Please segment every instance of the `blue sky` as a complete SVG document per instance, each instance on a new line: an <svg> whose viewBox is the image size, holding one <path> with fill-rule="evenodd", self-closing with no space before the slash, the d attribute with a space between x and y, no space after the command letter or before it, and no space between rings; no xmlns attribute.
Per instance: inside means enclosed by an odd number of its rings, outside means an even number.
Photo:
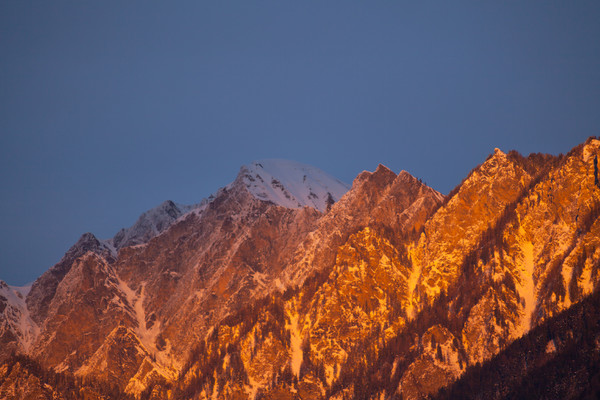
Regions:
<svg viewBox="0 0 600 400"><path fill-rule="evenodd" d="M404 169L446 194L497 146L505 151L565 153L591 135L600 135L600 5L597 1L416 2L266 1L189 2L117 1L2 1L0 11L0 278L16 286L33 280L60 258L82 233L90 231L102 238L112 237L121 227L131 225L140 213L167 199L193 204L233 180L241 165L260 158L285 158L312 164L349 183L361 170L374 170L380 162L397 172Z"/></svg>

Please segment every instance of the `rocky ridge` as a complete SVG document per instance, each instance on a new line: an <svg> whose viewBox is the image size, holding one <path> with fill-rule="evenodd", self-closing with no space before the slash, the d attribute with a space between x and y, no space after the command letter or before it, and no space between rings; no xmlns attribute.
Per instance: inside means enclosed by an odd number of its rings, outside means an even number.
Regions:
<svg viewBox="0 0 600 400"><path fill-rule="evenodd" d="M16 316L29 314L36 331L27 348L4 312L4 342L39 362L40 368L100 382L116 382L119 391L141 398L392 398L419 399L453 382L469 368L493 357L533 328L558 315L591 294L598 285L600 192L597 163L600 140L592 138L564 156L532 155L524 157L515 152L496 151L445 198L403 170L397 175L385 167L359 174L346 194L334 179L323 182L325 174L312 172L305 166L280 174L259 162L243 167L235 181L198 206L185 209L171 202L164 203L119 236L121 240L101 241L86 233L58 264L37 280L26 299L5 301ZM0 373L0 390L14 389L14 379Z"/></svg>

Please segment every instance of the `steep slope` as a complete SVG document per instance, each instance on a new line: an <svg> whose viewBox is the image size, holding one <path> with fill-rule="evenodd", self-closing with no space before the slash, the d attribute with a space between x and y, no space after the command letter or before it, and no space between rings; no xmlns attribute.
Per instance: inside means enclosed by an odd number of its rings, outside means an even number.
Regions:
<svg viewBox="0 0 600 400"><path fill-rule="evenodd" d="M311 248L315 257L295 258L290 268L305 274L302 287L274 293L263 302L244 310L219 324L192 354L192 362L183 368L179 394L182 398L210 396L225 398L264 395L271 398L280 398L298 393L301 397L318 398L325 395L332 382L339 378L343 366L365 361L368 354L375 356L385 341L404 325L406 316L402 309L409 273L405 248L407 241L442 201L443 197L403 171L398 176L382 165L373 173L365 172L356 179L351 190L319 221L317 227L300 246L298 253ZM232 370L227 367L233 358L238 366Z"/></svg>
<svg viewBox="0 0 600 400"><path fill-rule="evenodd" d="M419 398L451 382L453 377L436 376L437 386L428 387L428 372L434 368L436 356L443 360L452 359L442 350L441 355L421 347L428 327L441 327L452 334L458 356L452 363L458 376L463 367L485 361L542 321L564 309L597 287L598 256L600 249L598 241L598 203L600 191L595 183L594 159L599 151L600 141L592 138L563 157L542 157L534 154L527 159L511 154L505 157L498 152L473 172L458 189L448 203L437 212L426 225L424 233L412 254L414 263L421 271L415 294L420 312L413 312L416 322L407 329L417 339L400 339L404 344L388 351L404 354L391 359L384 357L373 364L381 366L386 362L405 363L405 371L397 376L383 391L389 395L395 391L407 398ZM494 186L506 177L514 183L527 181L519 194L514 191L511 197L502 197L494 193ZM478 218L462 221L449 219L462 213L458 209L447 215L448 208L470 198L464 209L471 207ZM486 183L484 172L494 166L494 158L502 160L503 173ZM458 257L450 259L451 249L442 250L443 256L436 256L433 251L446 241L462 247L463 251L453 253ZM435 233L429 230L429 235L438 237L435 242L427 242L428 226L436 226ZM435 221L442 217L446 220L447 229ZM430 361L425 365L419 363L427 353ZM421 267L417 264L428 257L431 261ZM575 294L567 299L567 285ZM465 198L473 189L480 194ZM406 354L412 353L412 361L406 362ZM462 233L457 237L453 231L458 227ZM485 217L490 209L494 211L486 221ZM535 174L528 178L522 171ZM485 198L491 192L493 200ZM420 248L428 251L419 254ZM497 199L504 199L501 206Z"/></svg>
<svg viewBox="0 0 600 400"><path fill-rule="evenodd" d="M465 344L472 362L485 360L502 348L503 344L523 335L540 322L561 311L591 292L598 285L597 274L599 260L598 221L600 198L600 191L594 183L593 158L589 156L599 152L600 141L590 140L585 145L575 149L553 168L541 176L515 205L505 211L501 226L490 232L482 243L484 250L471 260L468 267L484 285L486 292L470 312L463 331ZM485 316L494 315L493 320Z"/></svg>
<svg viewBox="0 0 600 400"><path fill-rule="evenodd" d="M173 381L193 343L204 336L211 326L252 299L257 299L281 287L280 275L294 251L322 214L313 207L325 209L346 191L345 185L314 168L295 163L264 162L271 169L260 171L254 178L277 180L280 189L312 207L281 207L276 198L258 198L256 186L248 185L249 168L244 167L234 182L198 206L187 207L167 202L143 214L133 226L119 232L112 240L100 241L91 234L84 235L59 263L36 281L27 301L42 330L30 353L46 367L84 377L92 376L118 383L122 390L138 394L155 381Z"/></svg>
<svg viewBox="0 0 600 400"><path fill-rule="evenodd" d="M25 302L25 297L28 291L21 291L16 288L8 286L5 282L0 281L0 360L6 358L13 352L20 353L28 353L39 334L39 328L36 323L32 320Z"/></svg>
<svg viewBox="0 0 600 400"><path fill-rule="evenodd" d="M31 313L32 317L38 324L42 324L47 316L48 306L55 294L60 283L70 270L74 262L79 258L89 252L95 253L109 262L114 261L116 255L111 247L100 241L92 233L85 233L80 238L67 252L59 262L39 277L33 284L31 290L27 296L27 306Z"/></svg>
<svg viewBox="0 0 600 400"><path fill-rule="evenodd" d="M600 393L600 309L600 292L595 292L572 307L550 318L482 365L469 368L461 379L439 393L434 399L496 399L537 398L552 399L597 398Z"/></svg>
<svg viewBox="0 0 600 400"><path fill-rule="evenodd" d="M292 262L285 272L285 282L294 285L301 285L303 281L314 269L318 270L330 268L334 264L338 247L344 243L350 235L367 226L378 227L391 233L390 237L394 241L404 241L409 236L419 231L432 213L442 202L443 196L438 192L428 187L405 171L401 171L398 175L380 164L374 172L363 172L354 181L351 189L319 222L318 228L308 236L297 249Z"/></svg>
<svg viewBox="0 0 600 400"><path fill-rule="evenodd" d="M130 319L128 313L119 305L119 294L114 284L116 279L114 271L104 258L92 252L88 252L74 261L68 273L57 287L55 294L48 305L47 316L41 327L41 334L34 348L32 353L44 366L53 367L59 371L71 369L93 354L97 342L104 339L111 331L110 324L117 323L123 319Z"/></svg>
<svg viewBox="0 0 600 400"><path fill-rule="evenodd" d="M518 157L507 155L497 149L492 155L466 178L446 204L427 222L423 234L410 254L414 266L411 293L414 297L410 312L420 326L415 333L421 337L413 345L419 346L414 358L397 378L397 390L407 398L418 398L424 394L432 393L460 375L466 366L489 358L516 337L511 331L510 319L518 318L519 310L525 302L507 288L515 289L513 275L492 279L490 274L484 274L476 265L490 260L494 252L491 238L501 236L516 204L522 200L531 187L546 171L554 167L554 159L542 158L541 162L531 159L526 163ZM449 353L433 346L428 349L422 346L428 328L446 331L453 350ZM427 385L429 373L438 370L438 360L444 360L448 374L436 373L435 385Z"/></svg>
<svg viewBox="0 0 600 400"><path fill-rule="evenodd" d="M588 244L579 272L588 290L596 276L596 222L593 155L596 151L596 140L590 141L564 158L535 155L525 158L513 153L505 154L498 150L465 180L446 204L429 219L416 243L406 242L404 257L398 230L387 240L390 230L354 227L357 231L346 236L338 232L342 244L334 248L335 260L311 271L324 271L306 280L304 286L254 313L266 316L264 321L244 319L221 327L205 348L226 349L230 344L242 362L233 376L219 380L219 371L227 365L225 359L213 361L217 369L190 369L204 376L205 380L188 382L200 394L230 397L243 393L259 393L276 398L296 392L305 397L389 397L397 393L406 398L418 398L435 392L461 375L468 366L488 359L544 318L539 305L550 287L561 287L543 282L529 266L533 263L521 253L533 247L567 249L580 240ZM555 186L570 200L579 198L574 193L582 193L578 200L587 206L582 222L576 215L562 227L558 224L561 207L554 207L530 219L541 226L534 246L509 247L510 240L519 240L520 223L528 211L526 205L545 185L555 183L559 175L565 181ZM376 198L387 190L394 177L382 168L361 178L375 177L372 181ZM318 224L325 227L329 216L336 215L336 221L343 227L344 217L334 213L354 194L354 187ZM304 250L312 243L335 243L335 235L316 234L318 229L302 245ZM542 266L562 265L541 276L554 276L549 282L563 275L562 266L568 267L568 262L559 258ZM275 362L271 374L264 372L267 354L287 354L282 361ZM328 258L315 251L306 251L305 266ZM373 198L366 189L359 197L366 204ZM386 282L394 286L393 296L388 296ZM555 314L563 307L555 304L551 309ZM563 200L566 209L573 209L573 204ZM586 192L579 186L591 182ZM244 355L248 346L253 349L250 355ZM280 333L282 324L289 336ZM246 384L236 385L237 378Z"/></svg>
<svg viewBox="0 0 600 400"><path fill-rule="evenodd" d="M288 264L291 252L313 227L320 214L316 210L308 208L296 209L284 208L256 199L238 179L236 184L220 192L204 210L190 215L176 224L165 233L141 247L123 249L115 266L123 282L135 293L138 307L138 336L148 349L156 355L159 361L162 357L183 361L193 343L205 336L209 328L230 312L277 289L276 280L283 267Z"/></svg>
<svg viewBox="0 0 600 400"><path fill-rule="evenodd" d="M436 297L441 292L456 282L461 272L460 268L465 255L477 244L480 236L488 227L493 226L507 205L517 200L532 179L529 174L497 148L494 153L480 166L473 170L469 176L461 185L457 193L426 223L424 231L416 247L410 254L415 266L411 287L416 293L416 308L419 302Z"/></svg>
<svg viewBox="0 0 600 400"><path fill-rule="evenodd" d="M208 201L204 201L197 205L191 206L176 204L171 201L167 201L156 207L143 213L132 227L121 229L113 238L106 240L99 240L91 233L85 233L80 238L67 252L59 262L47 271L35 281L27 297L27 304L35 321L39 323L45 319L49 302L54 297L57 287L68 272L76 260L89 252L97 254L109 263L115 262L117 255L117 251L123 247L143 244L164 231L176 221L182 215L204 205Z"/></svg>

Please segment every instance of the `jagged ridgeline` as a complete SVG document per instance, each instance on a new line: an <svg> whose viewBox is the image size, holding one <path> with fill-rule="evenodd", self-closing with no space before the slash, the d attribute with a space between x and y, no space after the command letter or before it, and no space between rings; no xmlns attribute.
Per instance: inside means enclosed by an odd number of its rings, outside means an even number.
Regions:
<svg viewBox="0 0 600 400"><path fill-rule="evenodd" d="M86 233L61 260L26 289L0 284L0 398L52 397L57 398L210 399L421 399L436 395L442 398L573 398L597 396L600 337L597 315L600 256L600 188L598 184L599 139L592 138L563 155L505 153L497 149L445 197L405 171L397 174L380 165L374 172L362 172L350 186L313 167L284 160L261 160L242 167L235 181L193 207L167 202L143 214L135 224L104 241Z"/></svg>

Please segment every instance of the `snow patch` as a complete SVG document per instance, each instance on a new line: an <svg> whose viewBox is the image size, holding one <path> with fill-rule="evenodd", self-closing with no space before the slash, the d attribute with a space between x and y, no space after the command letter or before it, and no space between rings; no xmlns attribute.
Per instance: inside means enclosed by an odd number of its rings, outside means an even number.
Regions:
<svg viewBox="0 0 600 400"><path fill-rule="evenodd" d="M245 387L246 392L249 396L248 398L251 400L255 399L261 386L260 384L249 376L248 375L248 379L249 385Z"/></svg>
<svg viewBox="0 0 600 400"><path fill-rule="evenodd" d="M241 179L250 192L258 199L270 202L288 208L312 207L322 212L327 211L328 205L336 202L349 190L350 186L315 167L288 160L268 159L253 162L241 168L237 179Z"/></svg>
<svg viewBox="0 0 600 400"><path fill-rule="evenodd" d="M29 352L40 333L40 329L31 317L25 301L26 296L31 288L31 285L20 287L13 287L8 285L4 282L0 280L0 302L6 301L6 305L3 312L4 326L13 332L18 339L19 344L25 352Z"/></svg>
<svg viewBox="0 0 600 400"><path fill-rule="evenodd" d="M600 140L594 139L592 139L585 145L583 149L582 154L583 161L587 163L590 159L596 152L600 146Z"/></svg>
<svg viewBox="0 0 600 400"><path fill-rule="evenodd" d="M585 263L584 268L578 282L580 289L581 287L583 295L587 295L592 293L594 289L594 281L592 278L592 273L594 268L593 263L594 265L593 259L588 258Z"/></svg>
<svg viewBox="0 0 600 400"><path fill-rule="evenodd" d="M281 280L278 278L276 278L274 282L274 283L278 290L282 293L285 291L285 287Z"/></svg>
<svg viewBox="0 0 600 400"><path fill-rule="evenodd" d="M26 298L30 291L34 282L32 282L22 286L9 286L12 290L18 293L24 298Z"/></svg>
<svg viewBox="0 0 600 400"><path fill-rule="evenodd" d="M118 279L117 287L121 290L133 310L133 316L137 323L137 326L135 330L136 335L144 347L155 354L160 353L156 347L156 339L160 332L161 323L157 321L149 328L147 327L146 320L146 313L143 305L145 297L145 283L142 283L139 290L137 291L132 290L123 280Z"/></svg>
<svg viewBox="0 0 600 400"><path fill-rule="evenodd" d="M113 257L116 259L118 256L118 250L114 245L113 239L106 239L104 240L99 240L100 243L107 248L112 256Z"/></svg>
<svg viewBox="0 0 600 400"><path fill-rule="evenodd" d="M519 275L517 282L518 293L524 302L523 313L520 324L517 328L517 336L521 336L528 332L531 328L532 317L536 306L536 291L534 279L534 272L535 268L534 257L534 246L532 242L528 240L525 240L520 244L523 252L520 265L518 269ZM521 226L519 232L523 238L525 233Z"/></svg>
<svg viewBox="0 0 600 400"><path fill-rule="evenodd" d="M423 271L422 270L423 268L420 262L417 266L413 261L413 267L408 278L407 284L408 290L408 303L406 308L407 316L411 319L415 317L414 300L415 290ZM408 249L408 253L411 260L415 260L414 254L415 250L413 245L410 245Z"/></svg>
<svg viewBox="0 0 600 400"><path fill-rule="evenodd" d="M291 322L284 327L290 331L291 342L290 346L291 350L291 365L292 371L298 378L300 374L300 369L302 364L303 358L303 353L301 348L302 342L301 332L298 327L299 316L293 309L288 312L288 317Z"/></svg>

